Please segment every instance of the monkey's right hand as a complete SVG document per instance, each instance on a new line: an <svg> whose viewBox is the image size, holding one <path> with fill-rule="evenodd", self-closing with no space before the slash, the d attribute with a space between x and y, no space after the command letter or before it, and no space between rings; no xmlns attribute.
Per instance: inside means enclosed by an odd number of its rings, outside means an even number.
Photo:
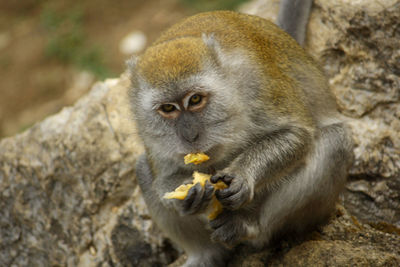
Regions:
<svg viewBox="0 0 400 267"><path fill-rule="evenodd" d="M252 200L254 195L254 191L253 187L249 184L248 179L244 179L243 176L231 174L223 172L219 172L210 178L211 182L214 183L221 181L228 185L228 188L224 189L217 190L215 194L217 198L220 202L224 208L231 210L236 210Z"/></svg>
<svg viewBox="0 0 400 267"><path fill-rule="evenodd" d="M173 199L167 200L173 202L174 207L181 216L191 215L204 212L210 203L213 195L214 190L214 186L207 180L203 188L200 183L196 183L193 187L190 188L186 197L182 200L177 199Z"/></svg>

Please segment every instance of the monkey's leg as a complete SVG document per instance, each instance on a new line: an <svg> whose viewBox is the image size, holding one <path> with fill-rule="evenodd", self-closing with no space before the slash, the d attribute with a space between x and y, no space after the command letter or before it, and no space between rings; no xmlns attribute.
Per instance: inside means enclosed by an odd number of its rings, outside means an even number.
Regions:
<svg viewBox="0 0 400 267"><path fill-rule="evenodd" d="M188 259L184 266L197 266L201 267L212 266L225 266L225 261L229 251L220 244L213 243L210 239L210 231L205 228L206 223L196 215L188 216L181 216L173 209L169 209L165 207L155 190L153 185L154 179L145 154L139 157L136 166L136 174L138 183L142 191L145 201L153 220L170 239L186 252Z"/></svg>
<svg viewBox="0 0 400 267"><path fill-rule="evenodd" d="M334 208L337 197L345 184L348 168L352 160L352 142L350 136L345 127L341 124L332 124L321 129L314 146L306 160L305 164L294 170L290 176L276 191L268 193L269 195L261 207L261 211L258 224L248 225L248 231L262 238L255 238L251 243L257 246L262 246L268 243L273 235L286 231L302 232L310 227L322 222L328 218Z"/></svg>

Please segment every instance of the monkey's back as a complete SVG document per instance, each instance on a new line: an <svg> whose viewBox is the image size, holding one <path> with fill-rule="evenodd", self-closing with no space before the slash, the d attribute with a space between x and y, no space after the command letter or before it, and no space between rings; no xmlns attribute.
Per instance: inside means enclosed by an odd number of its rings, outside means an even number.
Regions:
<svg viewBox="0 0 400 267"><path fill-rule="evenodd" d="M163 33L152 46L156 46L181 39L190 38L201 38L203 34L214 36L224 51L239 49L256 64L258 69L265 74L260 81L263 85L261 97L267 98L281 114L289 114L304 120L311 117L313 121L306 122L312 124L320 124L322 119L336 116L336 103L329 89L325 78L319 67L314 61L295 40L273 23L260 17L228 11L216 11L197 14L176 24Z"/></svg>

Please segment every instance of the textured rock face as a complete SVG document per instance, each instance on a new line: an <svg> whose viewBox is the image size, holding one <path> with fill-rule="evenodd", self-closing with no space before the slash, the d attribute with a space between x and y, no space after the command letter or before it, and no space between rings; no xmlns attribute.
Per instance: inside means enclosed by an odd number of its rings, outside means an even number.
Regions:
<svg viewBox="0 0 400 267"><path fill-rule="evenodd" d="M134 170L136 158L144 150L137 138L127 102L128 79L124 75L119 79L99 83L84 97L74 105L34 126L22 134L0 141L0 266L163 266L175 260L179 253L161 235L151 221L136 184ZM400 56L400 1L360 1L328 1L316 0L310 22L307 49L324 66L342 111L347 117L352 128L355 141L355 162L351 169L351 177L340 206L329 224L302 240L282 242L269 250L255 254L240 248L230 266L313 266L318 265L341 266L359 265L368 266L400 266L400 229L400 92L399 68ZM257 15L274 14L278 1L257 1L245 8L258 11Z"/></svg>
<svg viewBox="0 0 400 267"><path fill-rule="evenodd" d="M307 48L316 58L320 58L321 62L330 78L330 82L338 99L338 103L343 113L358 120L352 122L357 149L355 149L356 161L351 171L353 175L367 174L370 176L391 177L400 175L400 105L400 43L400 30L398 22L400 18L400 1L343 1L343 5L337 5L337 1L316 1L316 7L311 20L310 28L317 30L309 32L309 44Z"/></svg>
<svg viewBox="0 0 400 267"><path fill-rule="evenodd" d="M370 226L365 224L361 224L342 207L338 206L336 214L327 225L309 235L303 239L295 241L294 240L284 241L277 246L267 251L249 255L245 253L235 257L231 265L232 267L251 266L319 266L396 266L400 263L400 257L398 252L398 248L400 244L400 239L398 235L376 230Z"/></svg>
<svg viewBox="0 0 400 267"><path fill-rule="evenodd" d="M73 107L68 108L36 125L21 135L2 140L0 146L0 266L40 266L67 265L72 266L118 265L123 266L140 264L150 266L157 264L164 265L172 260L161 251L168 251L168 246L153 227L142 200L134 178L134 169L136 157L144 150L137 140L126 100L128 80L123 77L119 80L111 80L98 84Z"/></svg>
<svg viewBox="0 0 400 267"><path fill-rule="evenodd" d="M345 197L345 204L354 214L364 221L372 221L376 223L383 220L400 227L400 92L400 29L398 21L400 20L400 1L385 0L387 1L339 1L315 1L315 12L311 15L308 49L316 58L320 59L330 80L331 86L338 99L339 106L344 114L351 118L349 123L352 127L355 144L355 161L350 171L351 179ZM364 203L358 206L357 202Z"/></svg>

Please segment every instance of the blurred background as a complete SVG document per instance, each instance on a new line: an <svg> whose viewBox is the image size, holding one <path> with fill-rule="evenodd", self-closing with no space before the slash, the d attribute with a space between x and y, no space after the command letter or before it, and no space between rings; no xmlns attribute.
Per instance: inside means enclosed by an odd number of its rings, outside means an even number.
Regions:
<svg viewBox="0 0 400 267"><path fill-rule="evenodd" d="M247 0L120 0L116 1L96 0L0 0L0 138L13 135L30 127L37 121L57 112L65 106L73 104L77 99L88 91L94 82L108 78L118 77L125 69L125 61L130 55L139 53L149 44L157 38L160 32L184 17L203 11L222 9L235 9Z"/></svg>

